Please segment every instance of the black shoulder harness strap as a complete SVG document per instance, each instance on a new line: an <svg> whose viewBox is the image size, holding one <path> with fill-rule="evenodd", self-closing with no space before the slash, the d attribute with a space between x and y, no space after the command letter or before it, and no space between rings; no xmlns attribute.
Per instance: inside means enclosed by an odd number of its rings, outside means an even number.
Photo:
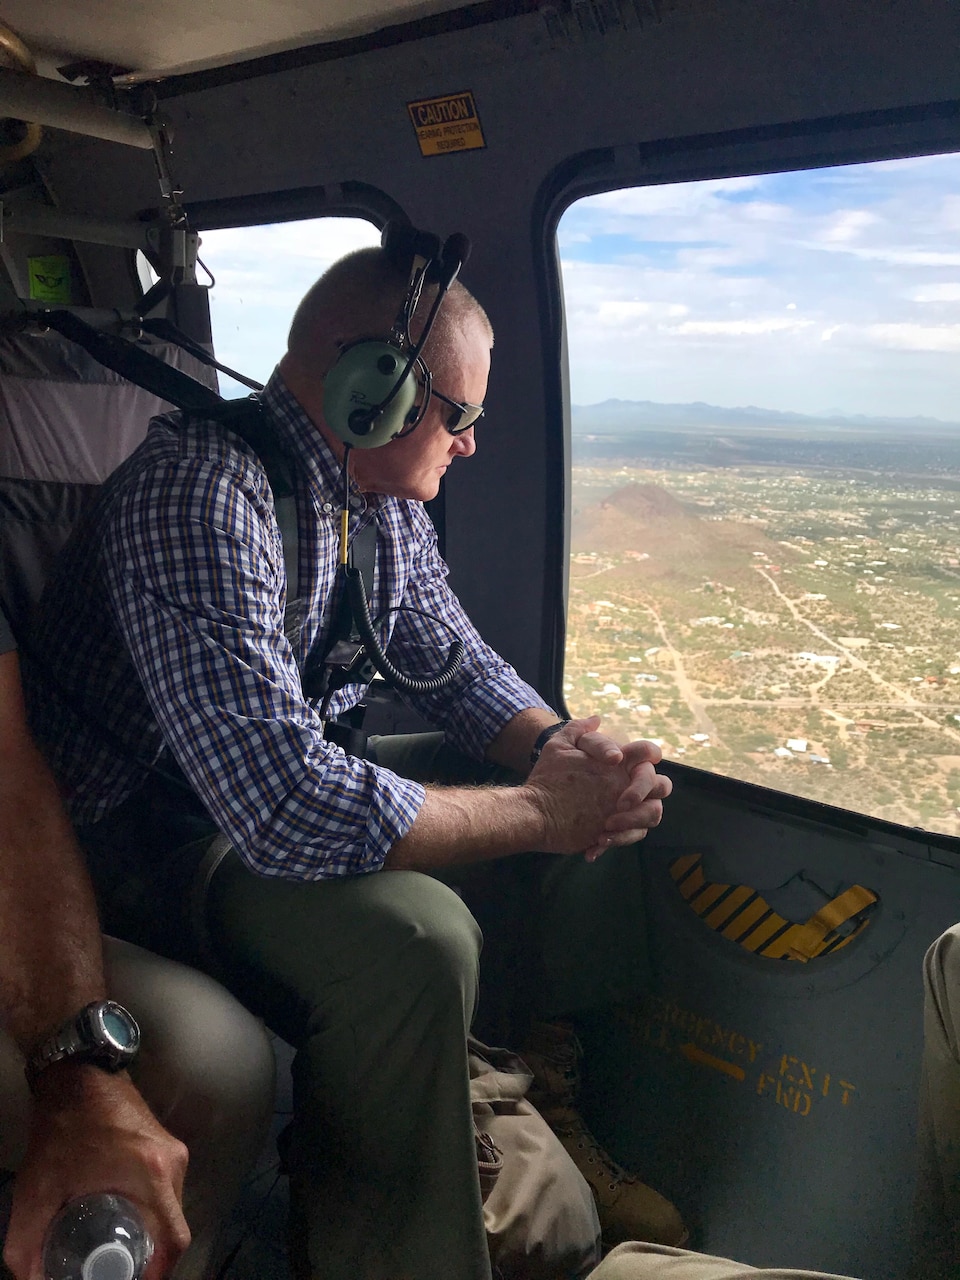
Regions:
<svg viewBox="0 0 960 1280"><path fill-rule="evenodd" d="M83 348L100 364L181 409L191 412L213 410L225 403L216 391L155 356L138 345L119 336L98 330L68 311L58 309L37 313L34 318Z"/></svg>
<svg viewBox="0 0 960 1280"><path fill-rule="evenodd" d="M299 536L292 461L280 448L258 398L252 396L246 400L233 401L208 416L245 441L260 458L273 494L276 516L282 541L287 581L287 603L285 630L292 643L297 644L303 621L299 566ZM362 646L350 605L338 574L337 591L332 602L332 622L322 644L314 644L302 665L301 678L305 696L312 701L320 699L331 689L332 668L356 670L356 679L366 679L368 673L354 666L351 654L343 662L335 651L341 643L356 653ZM350 539L350 564L360 572L367 601L372 599L377 547L377 523L373 519Z"/></svg>
<svg viewBox="0 0 960 1280"><path fill-rule="evenodd" d="M264 468L273 496L277 521L282 543L287 582L287 598L291 603L300 599L299 536L294 484L293 461L281 450L258 397L252 396L241 400L223 401L214 409L197 415L218 422L247 443L255 452Z"/></svg>
<svg viewBox="0 0 960 1280"><path fill-rule="evenodd" d="M218 422L246 442L260 458L272 492L282 545L287 582L288 612L300 632L299 534L294 486L294 461L282 451L258 396L226 401L209 387L125 338L98 330L69 311L57 309L38 313L40 321L83 348L100 364L192 416ZM321 654L311 653L304 665L305 694L311 698L306 679L308 668L322 689L326 684L323 674L330 653L338 642L358 640L352 618L344 599L337 602L333 625ZM351 564L360 570L367 599L371 599L376 552L376 525L373 521L356 535L351 546ZM174 336L162 326L149 326L159 330L158 335L176 342L182 335ZM204 353L207 363L223 368ZM187 348L200 358L192 344Z"/></svg>

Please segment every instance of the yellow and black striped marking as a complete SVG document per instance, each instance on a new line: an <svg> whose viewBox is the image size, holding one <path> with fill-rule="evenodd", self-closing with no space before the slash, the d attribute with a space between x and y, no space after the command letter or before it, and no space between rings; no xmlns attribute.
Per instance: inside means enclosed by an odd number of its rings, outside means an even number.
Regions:
<svg viewBox="0 0 960 1280"><path fill-rule="evenodd" d="M671 863L671 875L684 898L709 927L752 953L775 959L797 960L803 962L837 951L858 936L869 925L869 917L878 900L875 893L861 885L854 885L823 906L804 923L794 923L777 914L756 891L750 887L708 882L703 875L701 854L688 854ZM853 926L847 931L839 931L849 921Z"/></svg>

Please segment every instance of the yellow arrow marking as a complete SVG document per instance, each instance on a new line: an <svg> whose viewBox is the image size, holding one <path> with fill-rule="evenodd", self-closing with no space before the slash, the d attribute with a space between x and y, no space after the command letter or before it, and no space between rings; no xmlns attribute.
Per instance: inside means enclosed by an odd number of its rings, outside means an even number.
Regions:
<svg viewBox="0 0 960 1280"><path fill-rule="evenodd" d="M687 1043L679 1046L679 1051L689 1060L712 1068L728 1075L740 1081L745 1080L745 1071L737 1065L715 1056L701 1049L692 1043Z"/></svg>

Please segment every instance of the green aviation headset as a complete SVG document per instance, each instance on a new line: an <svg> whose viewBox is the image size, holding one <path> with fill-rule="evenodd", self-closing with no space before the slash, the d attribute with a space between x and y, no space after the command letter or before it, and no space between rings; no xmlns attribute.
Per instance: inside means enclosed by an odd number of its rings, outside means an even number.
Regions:
<svg viewBox="0 0 960 1280"><path fill-rule="evenodd" d="M324 380L323 411L325 423L344 444L361 449L374 449L411 433L422 420L431 395L431 374L421 355L444 298L470 253L470 243L464 235L454 233L441 244L439 237L396 221L387 223L380 243L390 262L409 272L407 292L388 337L360 339L343 347L337 361ZM412 342L409 329L426 283L437 285L437 292L417 342Z"/></svg>

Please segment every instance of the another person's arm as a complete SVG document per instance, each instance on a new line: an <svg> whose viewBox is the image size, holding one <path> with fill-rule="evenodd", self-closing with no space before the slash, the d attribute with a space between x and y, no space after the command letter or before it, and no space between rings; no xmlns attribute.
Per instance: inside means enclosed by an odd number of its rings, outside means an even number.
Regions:
<svg viewBox="0 0 960 1280"><path fill-rule="evenodd" d="M100 932L88 874L53 780L26 728L16 653L0 651L0 1021L25 1056L88 1003L105 997ZM186 1148L159 1125L125 1072L113 1076L94 1066L61 1063L44 1070L36 1081L31 1107L28 1151L15 1182L13 1210L3 1256L17 1280L41 1280L41 1247L48 1224L65 1201L83 1193L107 1189L123 1193L140 1205L157 1246L149 1280L164 1275L190 1240L179 1204L187 1158Z"/></svg>

